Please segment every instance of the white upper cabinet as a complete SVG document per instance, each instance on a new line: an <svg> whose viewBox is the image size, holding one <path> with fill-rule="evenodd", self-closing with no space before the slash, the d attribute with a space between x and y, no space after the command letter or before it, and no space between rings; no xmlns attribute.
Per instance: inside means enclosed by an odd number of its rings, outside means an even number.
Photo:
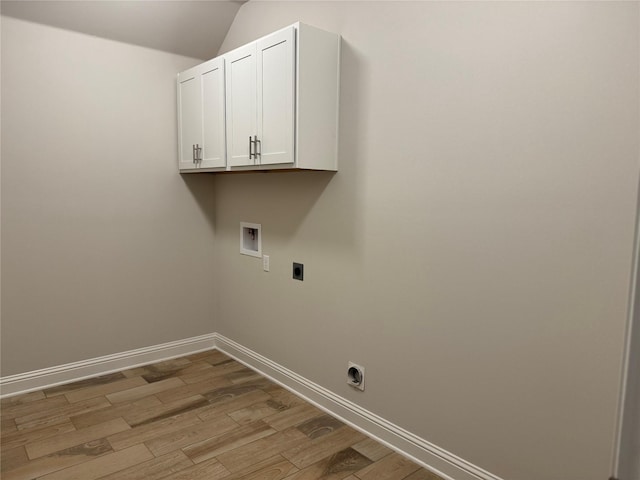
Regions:
<svg viewBox="0 0 640 480"><path fill-rule="evenodd" d="M224 58L216 58L179 74L177 82L178 88L178 111L179 169L196 171L204 169L221 168L226 167L225 126L225 97Z"/></svg>
<svg viewBox="0 0 640 480"><path fill-rule="evenodd" d="M197 81L203 82L201 65L178 75L178 90L180 153L180 169L185 172L212 171L274 170L279 169L337 170L337 140L338 124L340 36L306 25L297 23L225 54L203 65L221 61L215 78L217 82L224 78L224 102L209 103L209 109L199 104L206 96ZM206 163L209 145L223 145L226 150L216 152L216 162ZM226 141L218 142L221 131L226 133ZM198 152L199 147L204 148L201 162ZM200 136L195 133L200 125L202 129ZM204 121L208 117L215 117L216 121ZM224 118L223 124L216 123ZM215 133L208 132L215 127Z"/></svg>
<svg viewBox="0 0 640 480"><path fill-rule="evenodd" d="M235 50L225 57L228 66L226 76L227 94L226 92L227 109L226 122L227 120L228 163L229 167L255 165L253 144L256 133L256 44L251 44Z"/></svg>
<svg viewBox="0 0 640 480"><path fill-rule="evenodd" d="M178 79L178 89L177 93L178 103L178 129L179 151L179 166L180 170L192 168L196 168L197 149L202 142L201 135L201 126L198 121L201 117L202 105L199 85L200 79L196 77L194 69L179 74Z"/></svg>
<svg viewBox="0 0 640 480"><path fill-rule="evenodd" d="M294 27L289 27L225 55L228 65L226 78L227 92L227 109L228 163L230 167L283 164L290 166L294 163L294 95L295 63L294 50L295 32Z"/></svg>
<svg viewBox="0 0 640 480"><path fill-rule="evenodd" d="M293 26L264 38L257 42L257 144L257 159L260 165L294 164L295 100L294 80L295 76L295 32Z"/></svg>

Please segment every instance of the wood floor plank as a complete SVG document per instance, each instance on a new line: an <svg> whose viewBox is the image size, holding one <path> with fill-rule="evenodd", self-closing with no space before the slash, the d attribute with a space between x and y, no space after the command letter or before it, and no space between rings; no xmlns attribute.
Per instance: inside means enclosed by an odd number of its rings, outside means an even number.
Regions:
<svg viewBox="0 0 640 480"><path fill-rule="evenodd" d="M124 379L126 377L120 372L116 372L110 374L94 377L83 380L57 386L49 388L44 390L44 394L48 397L51 397L68 393L72 391L78 390L93 386L105 384Z"/></svg>
<svg viewBox="0 0 640 480"><path fill-rule="evenodd" d="M99 438L101 439L94 440L60 450L50 455L61 456L80 454L84 454L93 457L112 452L113 450L108 442L105 438Z"/></svg>
<svg viewBox="0 0 640 480"><path fill-rule="evenodd" d="M17 427L15 422L14 419L2 417L1 419L0 426L0 435L3 436L11 433L17 431Z"/></svg>
<svg viewBox="0 0 640 480"><path fill-rule="evenodd" d="M370 438L366 438L366 439L353 445L354 450L359 452L368 458L375 462L394 452L387 447L378 442Z"/></svg>
<svg viewBox="0 0 640 480"><path fill-rule="evenodd" d="M205 422L159 436L145 442L150 451L157 456L215 437L223 435L236 429L238 425L235 421L226 415L221 415Z"/></svg>
<svg viewBox="0 0 640 480"><path fill-rule="evenodd" d="M237 477L235 475L226 477L226 480L236 479L249 480L280 480L286 478L292 478L289 476L299 470L292 464L281 456L277 456L278 461L262 467L251 473L246 473L241 476Z"/></svg>
<svg viewBox="0 0 640 480"><path fill-rule="evenodd" d="M303 469L312 464L338 452L364 439L364 435L347 426L345 426L331 433L301 444L281 454L299 468Z"/></svg>
<svg viewBox="0 0 640 480"><path fill-rule="evenodd" d="M29 459L23 446L21 446L10 448L3 446L0 450L0 471L2 472L10 470L15 469L29 462Z"/></svg>
<svg viewBox="0 0 640 480"><path fill-rule="evenodd" d="M168 378L168 379L152 383L146 383L143 385L106 395L107 399L113 404L135 401L135 400L167 390L186 385L178 378Z"/></svg>
<svg viewBox="0 0 640 480"><path fill-rule="evenodd" d="M163 391L156 394L157 398L164 403L170 403L180 399L186 398L195 395L202 395L226 386L232 385L231 382L222 376L218 376L214 377L206 377L202 380L194 383L187 384Z"/></svg>
<svg viewBox="0 0 640 480"><path fill-rule="evenodd" d="M420 469L418 465L394 452L360 471L355 474L361 480L401 480Z"/></svg>
<svg viewBox="0 0 640 480"><path fill-rule="evenodd" d="M162 479L169 475L183 470L194 465L181 450L176 450L165 455L142 462L125 469L100 478L100 480L156 480Z"/></svg>
<svg viewBox="0 0 640 480"><path fill-rule="evenodd" d="M198 424L202 423L195 412L186 412L186 413L173 416L166 419L144 425L106 437L114 449L118 451L144 442L160 436Z"/></svg>
<svg viewBox="0 0 640 480"><path fill-rule="evenodd" d="M430 472L423 468L420 468L419 470L411 474L402 480L442 480L442 478L434 473Z"/></svg>
<svg viewBox="0 0 640 480"><path fill-rule="evenodd" d="M220 388L203 394L204 397L212 403L215 403L235 398L256 390L261 390L263 391L270 386L271 382L267 379L261 379L263 380L244 383Z"/></svg>
<svg viewBox="0 0 640 480"><path fill-rule="evenodd" d="M115 472L118 472L139 463L152 459L153 456L144 445L137 445L121 451L111 453L77 465L41 477L41 480L94 480Z"/></svg>
<svg viewBox="0 0 640 480"><path fill-rule="evenodd" d="M243 368L228 374L225 376L234 384L243 383L249 381L255 381L263 379L264 377L248 367Z"/></svg>
<svg viewBox="0 0 640 480"><path fill-rule="evenodd" d="M48 411L69 403L65 397L61 396L62 397L46 398L43 393L44 398L26 402L22 402L2 407L2 415L4 418L11 419Z"/></svg>
<svg viewBox="0 0 640 480"><path fill-rule="evenodd" d="M284 478L298 471L298 469L281 455L274 456L248 465L244 468L233 473L224 480L260 480L264 479L275 480L280 478ZM274 475L273 479L268 475Z"/></svg>
<svg viewBox="0 0 640 480"><path fill-rule="evenodd" d="M105 397L96 397L85 400L82 400L75 403L66 404L53 409L19 417L15 419L17 426L19 430L29 430L38 429L67 422L71 416L95 411L107 408L111 405Z"/></svg>
<svg viewBox="0 0 640 480"><path fill-rule="evenodd" d="M294 426L298 425L315 417L321 416L324 413L319 409L307 403L304 404L296 405L270 416L264 418L263 421L271 426L275 429L281 431Z"/></svg>
<svg viewBox="0 0 640 480"><path fill-rule="evenodd" d="M247 407L260 402L268 401L272 398L266 393L261 390L254 390L235 398L230 398L210 405L199 410L198 415L202 420L206 420L224 413L230 413Z"/></svg>
<svg viewBox="0 0 640 480"><path fill-rule="evenodd" d="M307 437L301 432L295 428L291 428L282 432L278 432L264 438L259 439L216 456L224 466L231 472L237 472L249 469L253 463L265 461L307 440Z"/></svg>
<svg viewBox="0 0 640 480"><path fill-rule="evenodd" d="M308 420L298 425L297 429L312 439L318 438L322 436L330 433L346 425L328 414L324 414Z"/></svg>
<svg viewBox="0 0 640 480"><path fill-rule="evenodd" d="M182 368L175 372L174 376L179 376L186 383L194 383L187 380L197 376L200 376L206 373L213 373L216 367L212 366L210 363L203 361L199 361L197 362L193 362L189 365ZM162 375L145 375L142 377L152 379L156 377L160 377Z"/></svg>
<svg viewBox="0 0 640 480"><path fill-rule="evenodd" d="M163 480L216 480L228 477L229 473L222 464L214 458L204 462L193 466L163 478Z"/></svg>
<svg viewBox="0 0 640 480"><path fill-rule="evenodd" d="M158 399L153 396L148 396L130 403L120 404L114 406L109 403L109 407L85 413L71 415L70 419L77 429L85 428L89 426L101 423L128 415L133 415L139 412L148 410L162 404Z"/></svg>
<svg viewBox="0 0 640 480"><path fill-rule="evenodd" d="M288 407L281 403L271 399L265 401L256 403L244 408L228 413L237 423L241 425L248 424L287 409Z"/></svg>
<svg viewBox="0 0 640 480"><path fill-rule="evenodd" d="M116 433L130 430L130 427L123 419L119 418L107 422L71 432L43 439L30 443L26 447L27 453L30 459L34 459L40 457L74 446L109 436Z"/></svg>
<svg viewBox="0 0 640 480"><path fill-rule="evenodd" d="M106 396L115 392L126 391L139 386L148 384L142 377L135 377L133 378L127 378L107 383L87 387L65 393L64 396L72 403L97 397Z"/></svg>
<svg viewBox="0 0 640 480"><path fill-rule="evenodd" d="M230 360L214 366L209 370L205 370L198 372L196 372L183 376L185 383L191 384L192 383L197 383L205 379L224 378L231 384L232 383L227 377L231 374L246 368L240 363L233 360Z"/></svg>
<svg viewBox="0 0 640 480"><path fill-rule="evenodd" d="M216 372L216 368L209 363L204 361L198 361L193 363L189 366L180 370L177 374L186 384L195 383L201 378L207 378L207 374L213 374Z"/></svg>
<svg viewBox="0 0 640 480"><path fill-rule="evenodd" d="M287 480L341 480L373 463L370 459L351 448L346 448L309 466L293 475L287 478Z"/></svg>
<svg viewBox="0 0 640 480"><path fill-rule="evenodd" d="M46 397L43 391L35 391L27 393L16 395L9 397L4 398L0 400L0 405L3 409L8 408L12 406L21 405L35 401L45 399Z"/></svg>
<svg viewBox="0 0 640 480"><path fill-rule="evenodd" d="M151 423L180 414L200 409L210 404L205 398L200 395L194 395L194 396L181 399L175 401L167 404L157 401L158 403L148 408L129 409L129 411L124 413L123 418L133 427L144 425Z"/></svg>
<svg viewBox="0 0 640 480"><path fill-rule="evenodd" d="M127 377L134 377L138 376L142 377L146 375L155 375L161 373L166 373L179 371L181 369L189 366L193 363L186 357L182 357L159 362L152 364L134 368L123 371L123 375Z"/></svg>
<svg viewBox="0 0 640 480"><path fill-rule="evenodd" d="M229 356L218 350L210 350L188 355L185 357L193 362L202 360L207 362L215 366L216 365L233 360Z"/></svg>
<svg viewBox="0 0 640 480"><path fill-rule="evenodd" d="M101 442L95 442L83 448L77 448L73 447L47 456L38 458L16 468L2 473L2 480L30 480L41 477L47 474L89 461L101 455L104 455L112 451L109 445L106 441L102 440Z"/></svg>
<svg viewBox="0 0 640 480"><path fill-rule="evenodd" d="M173 377L179 377L185 381L185 379L205 374L213 371L215 367L204 361L198 362L190 362L186 365L161 368L157 368L155 365L147 366L148 372L141 375L147 382L151 383Z"/></svg>
<svg viewBox="0 0 640 480"><path fill-rule="evenodd" d="M279 402L290 407L297 406L295 405L309 404L305 400L282 387L274 383L268 389L264 389L271 395L274 400Z"/></svg>
<svg viewBox="0 0 640 480"><path fill-rule="evenodd" d="M184 448L183 450L194 463L200 463L234 449L275 433L277 432L263 422L259 421L248 425L241 426L230 432L195 443Z"/></svg>
<svg viewBox="0 0 640 480"><path fill-rule="evenodd" d="M40 429L24 430L17 430L8 434L3 434L0 440L3 450L5 448L9 449L24 445L33 442L54 436L71 432L77 429L70 420L65 420L67 421L54 425L45 427Z"/></svg>

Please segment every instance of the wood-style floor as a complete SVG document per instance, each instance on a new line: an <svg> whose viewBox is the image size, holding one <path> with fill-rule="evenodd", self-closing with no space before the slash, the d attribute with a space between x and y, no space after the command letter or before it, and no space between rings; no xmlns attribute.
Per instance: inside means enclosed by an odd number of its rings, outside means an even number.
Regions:
<svg viewBox="0 0 640 480"><path fill-rule="evenodd" d="M436 480L440 478L340 422L218 351L211 351L5 399L1 403L1 479L6 480L28 479L59 480L197 480L284 479L291 480L338 479L359 480Z"/></svg>

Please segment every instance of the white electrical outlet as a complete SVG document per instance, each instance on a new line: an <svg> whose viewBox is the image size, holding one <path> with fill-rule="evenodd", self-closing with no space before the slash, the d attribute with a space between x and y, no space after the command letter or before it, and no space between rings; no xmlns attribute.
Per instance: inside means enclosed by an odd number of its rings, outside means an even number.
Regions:
<svg viewBox="0 0 640 480"><path fill-rule="evenodd" d="M263 255L263 269L265 272L269 272L270 268L270 257L267 255Z"/></svg>

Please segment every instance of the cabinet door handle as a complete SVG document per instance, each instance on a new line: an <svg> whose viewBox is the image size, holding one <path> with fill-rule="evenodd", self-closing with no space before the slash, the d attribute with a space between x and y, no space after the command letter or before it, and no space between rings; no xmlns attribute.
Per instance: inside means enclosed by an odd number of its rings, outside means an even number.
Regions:
<svg viewBox="0 0 640 480"><path fill-rule="evenodd" d="M194 164L196 161L196 146L194 143L192 146L192 158Z"/></svg>
<svg viewBox="0 0 640 480"><path fill-rule="evenodd" d="M199 144L196 144L196 159L197 161L202 162L202 147L199 146Z"/></svg>
<svg viewBox="0 0 640 480"><path fill-rule="evenodd" d="M249 159L252 159L254 154L252 152L252 146L253 142L251 136L249 136Z"/></svg>
<svg viewBox="0 0 640 480"><path fill-rule="evenodd" d="M261 157L261 140L258 140L257 136L254 136L254 151L255 149L254 158L256 158L257 159L260 155ZM260 145L260 149L258 149L258 145Z"/></svg>

